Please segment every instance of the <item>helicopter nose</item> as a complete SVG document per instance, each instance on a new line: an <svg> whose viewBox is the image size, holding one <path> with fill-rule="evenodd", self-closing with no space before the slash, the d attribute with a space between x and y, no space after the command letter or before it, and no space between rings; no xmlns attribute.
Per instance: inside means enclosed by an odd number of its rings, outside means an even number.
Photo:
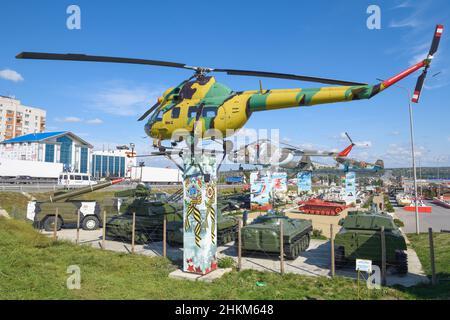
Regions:
<svg viewBox="0 0 450 320"><path fill-rule="evenodd" d="M150 121L148 122L144 125L144 130L147 135L151 137L151 126Z"/></svg>

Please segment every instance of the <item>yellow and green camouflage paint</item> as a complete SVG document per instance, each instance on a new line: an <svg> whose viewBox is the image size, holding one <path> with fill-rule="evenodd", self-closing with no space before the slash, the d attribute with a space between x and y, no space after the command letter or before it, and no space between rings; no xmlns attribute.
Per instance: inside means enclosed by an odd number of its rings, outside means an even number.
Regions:
<svg viewBox="0 0 450 320"><path fill-rule="evenodd" d="M168 89L159 99L160 105L150 118L145 127L146 133L153 138L162 140L172 138L172 134L178 129L183 129L190 133L194 132L203 138L213 135L218 131L225 137L233 133L230 129L237 130L243 127L253 112L286 108L311 106L321 104L350 101L370 98L417 70L427 65L428 60L424 60L387 80L375 85L341 86L312 88L257 90L236 92L222 84L216 82L214 77L206 76L198 77L192 80L185 81L176 87Z"/></svg>

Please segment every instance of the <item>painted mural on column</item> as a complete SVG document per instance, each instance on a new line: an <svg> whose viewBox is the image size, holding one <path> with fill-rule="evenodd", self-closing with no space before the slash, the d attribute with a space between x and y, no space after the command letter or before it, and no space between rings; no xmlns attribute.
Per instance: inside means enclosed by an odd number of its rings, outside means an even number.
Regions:
<svg viewBox="0 0 450 320"><path fill-rule="evenodd" d="M270 201L270 194L272 190L272 184L271 177L269 172L259 171L261 172L252 172L250 175L251 199L251 210L268 210L272 208Z"/></svg>
<svg viewBox="0 0 450 320"><path fill-rule="evenodd" d="M183 256L184 258L183 271L200 274L206 274L217 269L217 259L216 255L217 243L217 221L216 217L217 203L217 165L215 156L206 155L196 156L196 164L193 165L189 156L184 158L184 179L183 183L184 193L184 210L183 214L184 246Z"/></svg>
<svg viewBox="0 0 450 320"><path fill-rule="evenodd" d="M348 204L356 202L356 176L355 172L348 172L345 177L345 181L346 203Z"/></svg>
<svg viewBox="0 0 450 320"><path fill-rule="evenodd" d="M288 189L287 180L287 173L285 172L273 172L271 175L272 188L274 193L278 196L284 197L283 196L287 194Z"/></svg>
<svg viewBox="0 0 450 320"><path fill-rule="evenodd" d="M297 182L298 192L311 192L312 188L312 172L310 171L301 171L303 172L298 172L297 177Z"/></svg>

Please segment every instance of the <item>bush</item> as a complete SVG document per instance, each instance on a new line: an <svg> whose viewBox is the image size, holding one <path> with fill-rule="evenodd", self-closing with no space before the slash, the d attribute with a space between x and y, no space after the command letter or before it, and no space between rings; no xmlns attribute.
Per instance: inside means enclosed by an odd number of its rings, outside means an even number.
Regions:
<svg viewBox="0 0 450 320"><path fill-rule="evenodd" d="M405 226L404 225L404 224L402 220L398 219L394 219L394 222L396 226L400 228Z"/></svg>
<svg viewBox="0 0 450 320"><path fill-rule="evenodd" d="M317 229L313 229L312 236L313 239L323 239L323 240L327 238L323 235L323 234L322 230Z"/></svg>
<svg viewBox="0 0 450 320"><path fill-rule="evenodd" d="M219 258L218 261L218 267L221 268L234 268L236 264L233 258L231 257L225 257L223 258Z"/></svg>

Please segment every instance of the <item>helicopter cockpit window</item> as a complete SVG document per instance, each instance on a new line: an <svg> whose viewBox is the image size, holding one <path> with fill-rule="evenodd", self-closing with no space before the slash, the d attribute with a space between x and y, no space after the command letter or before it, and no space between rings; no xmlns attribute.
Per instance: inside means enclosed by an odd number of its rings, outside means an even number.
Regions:
<svg viewBox="0 0 450 320"><path fill-rule="evenodd" d="M155 121L160 121L164 118L163 117L164 112L162 111L160 111L157 115L155 119Z"/></svg>
<svg viewBox="0 0 450 320"><path fill-rule="evenodd" d="M179 118L180 112L180 108L178 107L176 107L172 109L171 115L172 119L176 119Z"/></svg>
<svg viewBox="0 0 450 320"><path fill-rule="evenodd" d="M208 118L212 118L216 116L217 112L217 108L215 107L204 107L203 109L202 116Z"/></svg>
<svg viewBox="0 0 450 320"><path fill-rule="evenodd" d="M188 117L191 118L195 118L197 114L197 107L193 106L191 106L190 108L189 106L188 113Z"/></svg>

